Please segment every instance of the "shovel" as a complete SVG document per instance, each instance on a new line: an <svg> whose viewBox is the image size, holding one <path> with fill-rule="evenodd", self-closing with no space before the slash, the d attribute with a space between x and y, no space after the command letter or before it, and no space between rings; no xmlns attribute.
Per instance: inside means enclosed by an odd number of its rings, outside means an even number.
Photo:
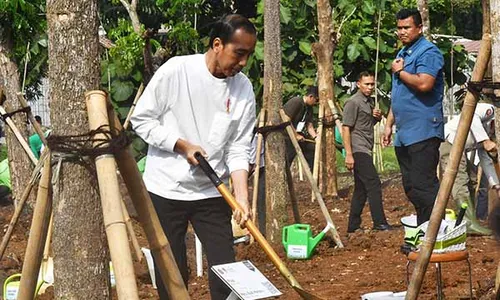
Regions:
<svg viewBox="0 0 500 300"><path fill-rule="evenodd" d="M245 224L246 227L255 239L260 245L264 251L282 275L292 287L301 297L302 299L311 300L321 300L323 299L306 291L305 291L291 273L283 262L251 220L247 220ZM227 187L217 175L213 169L202 155L199 153L195 153L195 157L198 161L200 166L203 171L209 178L229 205L234 210L241 210L240 206Z"/></svg>

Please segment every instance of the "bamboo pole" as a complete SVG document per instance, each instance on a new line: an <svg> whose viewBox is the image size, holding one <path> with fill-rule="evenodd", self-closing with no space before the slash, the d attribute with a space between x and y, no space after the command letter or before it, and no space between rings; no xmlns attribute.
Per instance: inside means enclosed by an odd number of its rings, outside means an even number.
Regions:
<svg viewBox="0 0 500 300"><path fill-rule="evenodd" d="M112 154L104 154L96 157L95 162L98 180L99 189L103 212L104 222L108 244L115 274L118 299L139 299L137 286L134 273L134 269L128 241L126 227L122 210L122 203L116 171L116 165L115 160ZM102 91L90 91L85 94L90 130L94 130L100 127L109 125L107 110L106 94ZM102 139L108 139L111 137L103 133L99 133L95 138ZM95 141L94 146L104 147L108 144L100 144Z"/></svg>
<svg viewBox="0 0 500 300"><path fill-rule="evenodd" d="M123 127L126 131L127 130L130 124L130 119L135 109L135 107L139 99L143 92L144 88L145 88L143 83L141 83L134 99L133 104L132 104L128 113L125 121L123 125Z"/></svg>
<svg viewBox="0 0 500 300"><path fill-rule="evenodd" d="M321 151L323 135L323 121L325 108L321 102L319 105L319 111L318 116L319 122L317 130L317 134L315 144L314 162L313 169L313 177L316 182L319 182L319 175L321 156ZM315 199L315 195L314 192L312 192L311 200L313 203Z"/></svg>
<svg viewBox="0 0 500 300"><path fill-rule="evenodd" d="M49 260L51 249L51 240L53 229L53 212L50 217L47 233L46 238L44 249L43 251L42 264L41 263L42 274L46 273L47 264Z"/></svg>
<svg viewBox="0 0 500 300"><path fill-rule="evenodd" d="M126 185L132 201L138 214L138 218L144 230L157 266L164 284L171 299L185 300L190 298L179 271L172 252L167 238L164 233L149 194L145 186L135 161L131 153L130 146L115 153L116 160L119 170ZM110 125L111 129L114 133L119 132L123 129L120 122L111 108L108 112L110 119Z"/></svg>
<svg viewBox="0 0 500 300"><path fill-rule="evenodd" d="M423 280L434 246L440 225L454 181L456 177L458 167L464 148L465 143L472 121L476 105L478 100L474 94L469 91L466 95L455 139L450 152L450 158L443 176L438 193L436 201L434 205L425 237L422 243L420 254L416 262L406 297L405 299L417 300ZM487 68L488 62L491 55L491 36L488 32L484 32L479 53L473 71L471 81L481 81Z"/></svg>
<svg viewBox="0 0 500 300"><path fill-rule="evenodd" d="M23 208L25 203L29 196L32 189L36 183L40 176L40 169L42 168L45 157L48 155L48 151L44 151L39 162L37 164L31 175L30 179L21 196L21 199L16 207L13 215L6 231L2 239L0 246L0 260L4 254L11 237L14 228L18 221Z"/></svg>
<svg viewBox="0 0 500 300"><path fill-rule="evenodd" d="M309 180L311 187L314 192L320 206L322 212L327 222L330 226L330 232L334 240L339 248L343 248L343 245L339 235L328 211L318 187L317 183L314 179L311 172L307 162L302 152L295 135L293 127L289 124L286 129L292 143L297 153L297 157L299 158L299 162L303 165L303 169L308 180ZM290 122L289 118L281 108L279 112L283 122Z"/></svg>
<svg viewBox="0 0 500 300"><path fill-rule="evenodd" d="M10 128L23 148L30 159L35 166L38 162L38 160L34 155L31 150L31 149L21 133L13 121L10 117L6 117L5 120L6 123ZM0 114L4 117L7 113L2 105L0 105Z"/></svg>
<svg viewBox="0 0 500 300"><path fill-rule="evenodd" d="M255 168L253 182L252 206L252 221L255 222L257 214L258 188L259 188L260 167L261 165L261 155L263 140L263 136L261 133L257 133L257 144L255 164ZM258 127L259 128L263 127L265 123L265 109L261 109L259 116Z"/></svg>
<svg viewBox="0 0 500 300"><path fill-rule="evenodd" d="M26 250L24 263L23 264L18 299L27 300L34 299L37 285L40 267L47 235L47 230L49 226L52 207L51 171L50 154L44 158L44 166L38 188L37 198L35 207Z"/></svg>
<svg viewBox="0 0 500 300"><path fill-rule="evenodd" d="M40 139L45 146L47 146L47 141L40 125L35 119L31 111L32 110L28 110L27 114L30 121L33 127L35 132L37 133L40 138ZM28 108L29 106L22 93L17 93L17 96L22 108Z"/></svg>
<svg viewBox="0 0 500 300"><path fill-rule="evenodd" d="M132 248L135 250L132 252L136 261L141 262L143 258L143 255L135 233L131 219L125 204L122 200L121 203L122 211L127 230L132 246Z"/></svg>

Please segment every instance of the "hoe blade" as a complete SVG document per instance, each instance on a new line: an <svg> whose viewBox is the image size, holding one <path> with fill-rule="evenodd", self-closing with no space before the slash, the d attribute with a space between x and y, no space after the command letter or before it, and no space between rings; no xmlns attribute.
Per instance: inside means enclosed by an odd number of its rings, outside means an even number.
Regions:
<svg viewBox="0 0 500 300"><path fill-rule="evenodd" d="M324 300L324 299L317 296L311 293L306 291L300 287L294 286L293 285L294 290L300 295L302 299L309 300Z"/></svg>

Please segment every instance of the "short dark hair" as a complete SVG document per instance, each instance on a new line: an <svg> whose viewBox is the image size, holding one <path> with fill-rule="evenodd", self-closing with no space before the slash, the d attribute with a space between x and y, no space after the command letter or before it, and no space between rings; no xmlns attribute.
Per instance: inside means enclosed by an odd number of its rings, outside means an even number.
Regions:
<svg viewBox="0 0 500 300"><path fill-rule="evenodd" d="M307 96L311 95L314 96L316 98L318 98L319 94L319 91L317 86L309 86L307 89L306 97Z"/></svg>
<svg viewBox="0 0 500 300"><path fill-rule="evenodd" d="M42 120L40 116L38 115L37 115L33 118L40 124L42 124Z"/></svg>
<svg viewBox="0 0 500 300"><path fill-rule="evenodd" d="M374 73L370 71L361 71L363 72L359 73L358 77L358 81L362 79L364 77L374 77Z"/></svg>
<svg viewBox="0 0 500 300"><path fill-rule="evenodd" d="M237 14L230 14L223 17L218 21L214 24L210 32L210 37L209 44L212 49L213 45L214 38L220 38L223 44L230 42L232 38L235 31L241 28L246 32L250 34L256 35L256 30L254 24L245 17L241 15Z"/></svg>
<svg viewBox="0 0 500 300"><path fill-rule="evenodd" d="M403 8L396 13L396 19L399 20L408 19L406 18L412 17L416 26L420 26L422 23L422 18L420 13L417 8L406 9L408 8Z"/></svg>

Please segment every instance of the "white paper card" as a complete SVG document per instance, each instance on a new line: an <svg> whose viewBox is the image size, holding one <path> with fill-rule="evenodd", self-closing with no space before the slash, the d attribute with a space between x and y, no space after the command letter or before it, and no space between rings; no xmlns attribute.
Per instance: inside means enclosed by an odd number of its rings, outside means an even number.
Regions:
<svg viewBox="0 0 500 300"><path fill-rule="evenodd" d="M305 122L304 121L300 121L297 125L296 132L302 132L305 126Z"/></svg>
<svg viewBox="0 0 500 300"><path fill-rule="evenodd" d="M299 259L303 259L307 258L307 246L301 245L288 245L287 254L288 258Z"/></svg>
<svg viewBox="0 0 500 300"><path fill-rule="evenodd" d="M222 279L240 299L245 300L261 299L278 296L282 294L251 262L247 260L244 261L213 266L211 268L217 276Z"/></svg>

